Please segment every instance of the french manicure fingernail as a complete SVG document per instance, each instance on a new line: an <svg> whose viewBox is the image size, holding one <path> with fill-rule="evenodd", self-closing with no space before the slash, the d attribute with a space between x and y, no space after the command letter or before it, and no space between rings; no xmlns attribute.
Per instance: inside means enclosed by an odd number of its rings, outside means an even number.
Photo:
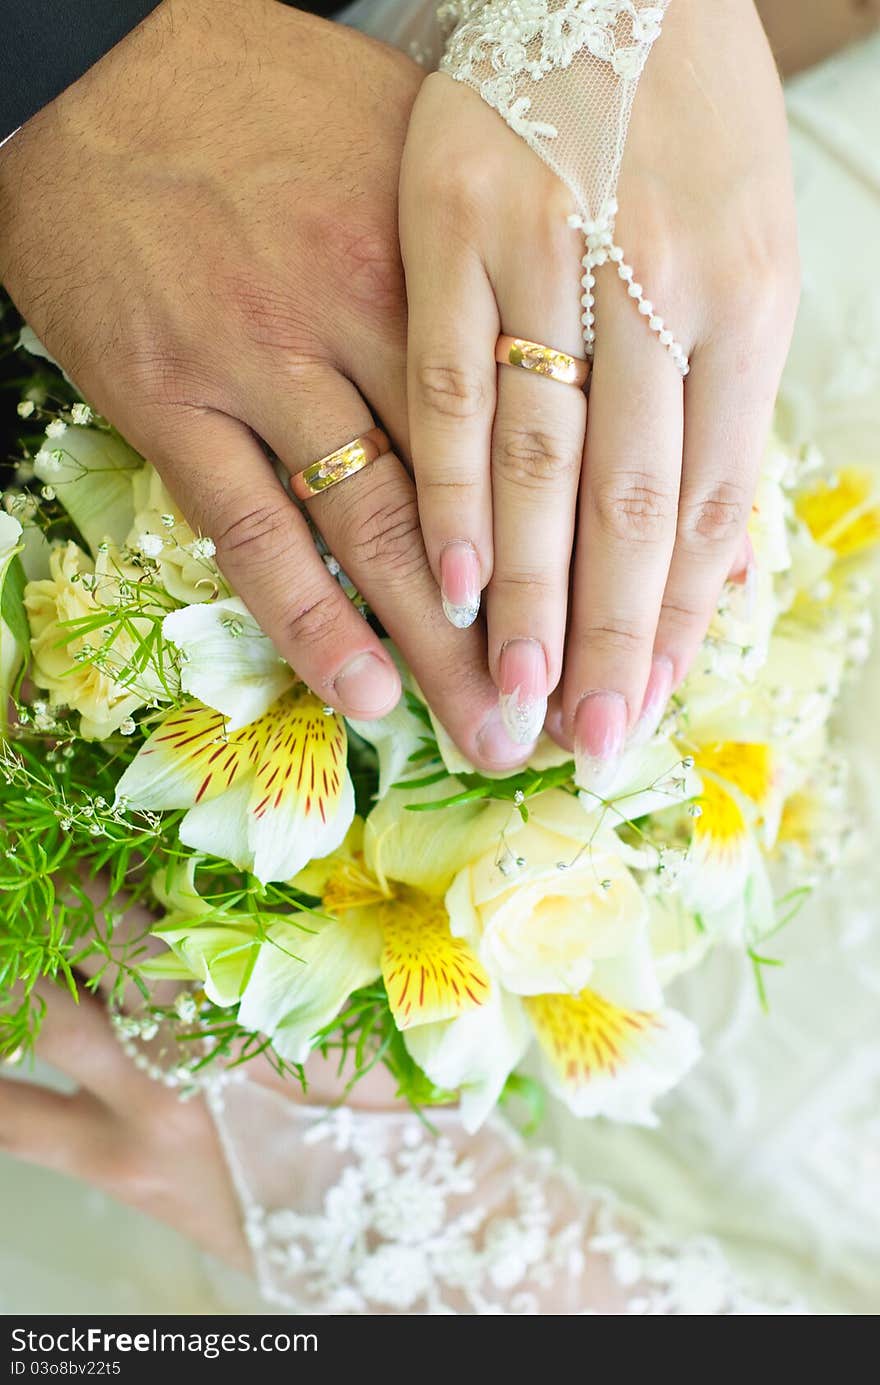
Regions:
<svg viewBox="0 0 880 1385"><path fill-rule="evenodd" d="M621 694L608 692L592 692L583 698L577 708L574 725L576 781L578 786L600 795L607 791L613 781L625 744L628 717L626 701Z"/></svg>
<svg viewBox="0 0 880 1385"><path fill-rule="evenodd" d="M543 646L536 640L524 638L510 640L503 647L499 663L499 704L502 721L511 740L518 745L529 745L537 739L543 726L547 707L547 666Z"/></svg>
<svg viewBox="0 0 880 1385"><path fill-rule="evenodd" d="M654 656L645 694L641 714L630 739L631 746L643 746L651 740L656 732L667 705L672 688L673 676L673 666L671 660L665 655Z"/></svg>
<svg viewBox="0 0 880 1385"><path fill-rule="evenodd" d="M485 721L477 737L477 746L481 759L494 769L511 769L522 764L525 758L525 747L514 743L502 719L500 708L496 708Z"/></svg>
<svg viewBox="0 0 880 1385"><path fill-rule="evenodd" d="M440 556L440 578L442 602L445 615L452 625L458 628L467 628L473 623L479 613L481 597L481 570L478 556L472 544L466 541L453 541L445 545Z"/></svg>
<svg viewBox="0 0 880 1385"><path fill-rule="evenodd" d="M334 680L334 689L345 713L368 720L378 718L391 710L399 695L400 685L396 669L372 653L366 652L356 656L345 664Z"/></svg>

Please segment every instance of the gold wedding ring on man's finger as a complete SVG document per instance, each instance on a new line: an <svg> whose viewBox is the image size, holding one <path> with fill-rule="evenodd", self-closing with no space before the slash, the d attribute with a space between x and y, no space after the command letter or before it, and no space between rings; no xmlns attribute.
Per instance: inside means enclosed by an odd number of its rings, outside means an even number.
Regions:
<svg viewBox="0 0 880 1385"><path fill-rule="evenodd" d="M390 450L389 438L381 429L374 427L347 444L313 463L292 477L291 486L295 495L302 500L310 499L362 470Z"/></svg>
<svg viewBox="0 0 880 1385"><path fill-rule="evenodd" d="M500 364L514 366L577 388L583 388L589 379L591 368L591 360L577 357L533 341L503 334L498 337L495 350L495 359Z"/></svg>

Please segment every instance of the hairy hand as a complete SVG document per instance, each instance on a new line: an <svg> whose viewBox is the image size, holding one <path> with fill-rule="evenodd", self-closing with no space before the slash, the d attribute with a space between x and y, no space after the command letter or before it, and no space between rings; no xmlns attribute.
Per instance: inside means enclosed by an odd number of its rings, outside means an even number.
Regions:
<svg viewBox="0 0 880 1385"><path fill-rule="evenodd" d="M261 440L292 473L367 431L377 416L399 446L406 446L404 288L397 241L397 175L406 126L422 74L407 58L360 35L266 0L165 0L146 21L12 139L0 155L0 273L18 307L85 394L162 473L192 524L215 540L223 572L299 675L331 705L362 718L378 717L395 705L401 685L393 662L318 558L303 516L278 482ZM461 639L444 621L419 530L413 486L403 465L391 454L310 502L310 513L331 548L398 643L444 724L475 763L499 769L521 757L502 734L480 635Z"/></svg>

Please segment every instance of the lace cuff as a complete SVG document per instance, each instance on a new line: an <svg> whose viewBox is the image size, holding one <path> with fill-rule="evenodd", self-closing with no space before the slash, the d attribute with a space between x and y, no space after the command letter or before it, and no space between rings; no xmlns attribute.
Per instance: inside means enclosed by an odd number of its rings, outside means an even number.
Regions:
<svg viewBox="0 0 880 1385"><path fill-rule="evenodd" d="M690 368L684 351L644 293L614 236L617 184L631 110L640 77L661 25L669 0L467 0L444 0L437 17L450 36L439 69L474 88L569 187L578 209L568 221L584 233L582 321L586 353L591 356L594 344L594 293L596 268L611 261L632 300L684 377Z"/></svg>

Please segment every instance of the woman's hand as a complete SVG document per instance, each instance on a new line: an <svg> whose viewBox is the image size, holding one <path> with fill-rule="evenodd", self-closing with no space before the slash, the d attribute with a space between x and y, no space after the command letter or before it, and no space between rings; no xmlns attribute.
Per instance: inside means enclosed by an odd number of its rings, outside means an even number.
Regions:
<svg viewBox="0 0 880 1385"><path fill-rule="evenodd" d="M81 1179L112 1197L170 1225L208 1251L243 1270L250 1267L250 1254L244 1236L241 1213L211 1114L201 1097L182 1103L178 1094L138 1070L121 1049L101 1000L81 990L78 1005L61 986L45 985L43 992L47 1007L37 1047L39 1056L78 1085L71 1096L29 1082L6 1077L0 1064L0 1151Z"/></svg>
<svg viewBox="0 0 880 1385"><path fill-rule="evenodd" d="M250 1270L252 1262L243 1227L242 1213L213 1118L201 1095L182 1101L179 1090L164 1085L135 1066L114 1034L105 1003L118 976L100 952L80 960L81 975L98 979L96 994L80 986L77 1003L65 987L41 981L39 989L46 1008L36 1047L37 1057L76 1084L70 1096L27 1081L13 1064L0 1062L0 1152L78 1178L110 1196L168 1224L206 1250L240 1269ZM307 1065L309 1103L329 1105L345 1100L355 1108L388 1110L396 1105L394 1082L381 1065L361 1080L349 1097L347 1087L353 1068L333 1055L312 1054ZM165 949L148 932L154 922L148 909L130 906L115 927L113 955L131 965ZM257 1056L247 1061L246 1078L295 1102L307 1097L293 1075L280 1076L268 1060ZM130 982L113 997L130 1014L142 1007L140 992ZM151 991L157 1004L171 1005L179 986L169 982L156 984ZM144 1045L143 1052L164 1070L173 1062L163 1047L157 1054ZM94 899L99 893L86 881L82 886Z"/></svg>
<svg viewBox="0 0 880 1385"><path fill-rule="evenodd" d="M580 315L582 237L566 224L574 205L568 189L474 92L440 73L427 79L415 104L401 172L401 237L409 302L410 435L426 549L454 624L472 619L485 587L490 666L513 738L527 743L538 734L548 694L561 688L547 726L577 753L583 782L600 788L632 732L650 733L701 643L726 576L744 565L747 520L797 300L798 267L786 128L779 81L753 5L745 0L674 0L639 87L619 182L616 234L648 298L691 358L685 383L609 263L596 272L596 352L588 405L576 388L493 363L500 331L583 356Z"/></svg>

